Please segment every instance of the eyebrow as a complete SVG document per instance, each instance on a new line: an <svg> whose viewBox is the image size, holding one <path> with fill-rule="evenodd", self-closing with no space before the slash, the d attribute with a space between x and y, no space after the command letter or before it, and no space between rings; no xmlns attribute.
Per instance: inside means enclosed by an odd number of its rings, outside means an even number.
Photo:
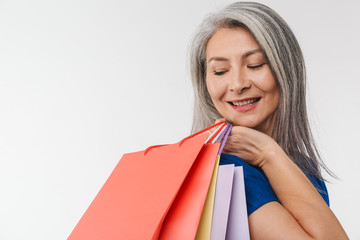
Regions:
<svg viewBox="0 0 360 240"><path fill-rule="evenodd" d="M251 55L252 55L259 52L261 53L261 49L253 49L255 50L251 50L245 53L240 57L243 59L244 59L250 56ZM209 64L212 61L228 61L230 60L224 57L213 57L209 59L208 62Z"/></svg>

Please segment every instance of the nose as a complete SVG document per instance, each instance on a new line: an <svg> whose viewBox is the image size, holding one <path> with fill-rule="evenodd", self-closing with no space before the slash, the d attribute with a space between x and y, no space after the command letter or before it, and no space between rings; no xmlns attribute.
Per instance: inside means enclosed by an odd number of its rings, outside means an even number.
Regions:
<svg viewBox="0 0 360 240"><path fill-rule="evenodd" d="M243 71L240 70L240 69L232 72L231 76L229 76L228 89L233 92L240 93L244 91L245 89L249 89L251 87L251 83L252 83L248 75Z"/></svg>

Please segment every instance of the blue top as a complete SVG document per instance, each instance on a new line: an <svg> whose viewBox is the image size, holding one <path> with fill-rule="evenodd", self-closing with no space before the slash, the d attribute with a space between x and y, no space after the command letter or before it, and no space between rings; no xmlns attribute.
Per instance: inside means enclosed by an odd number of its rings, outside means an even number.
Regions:
<svg viewBox="0 0 360 240"><path fill-rule="evenodd" d="M280 203L267 178L265 174L261 168L252 166L247 163L242 159L236 156L227 154L221 154L220 165L230 164L234 164L236 166L242 166L243 168L245 186L245 190L247 205L248 215L249 215L263 205L267 203L272 201L276 201ZM321 195L328 206L329 204L329 199L327 189L325 183L320 179L311 175L306 175Z"/></svg>

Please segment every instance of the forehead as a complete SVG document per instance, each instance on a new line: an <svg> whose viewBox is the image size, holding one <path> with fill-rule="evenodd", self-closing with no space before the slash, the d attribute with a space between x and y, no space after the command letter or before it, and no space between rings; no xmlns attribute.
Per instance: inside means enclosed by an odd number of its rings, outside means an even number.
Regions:
<svg viewBox="0 0 360 240"><path fill-rule="evenodd" d="M260 48L255 39L250 32L243 28L222 28L216 31L210 38L206 46L206 59L215 56L213 55L225 56L235 54L244 54L245 52Z"/></svg>

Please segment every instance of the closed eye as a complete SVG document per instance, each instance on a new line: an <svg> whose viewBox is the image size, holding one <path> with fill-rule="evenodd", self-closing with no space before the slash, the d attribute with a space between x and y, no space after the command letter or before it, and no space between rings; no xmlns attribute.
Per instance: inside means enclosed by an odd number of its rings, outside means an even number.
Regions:
<svg viewBox="0 0 360 240"><path fill-rule="evenodd" d="M251 66L249 64L248 68L252 69L256 69L260 68L267 63L262 63L262 64Z"/></svg>
<svg viewBox="0 0 360 240"><path fill-rule="evenodd" d="M214 71L214 75L220 76L225 74L227 71Z"/></svg>

